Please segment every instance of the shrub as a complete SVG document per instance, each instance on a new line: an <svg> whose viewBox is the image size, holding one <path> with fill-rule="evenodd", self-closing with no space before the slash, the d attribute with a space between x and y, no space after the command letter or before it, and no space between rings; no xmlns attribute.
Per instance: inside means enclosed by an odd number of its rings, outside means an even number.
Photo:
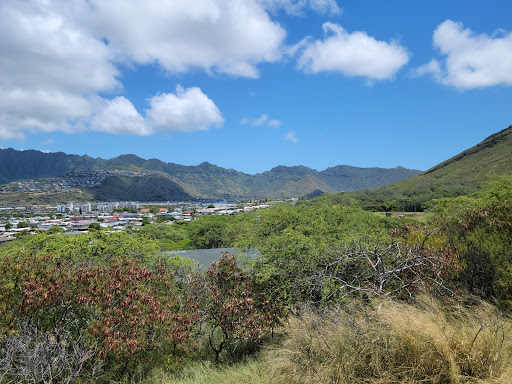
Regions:
<svg viewBox="0 0 512 384"><path fill-rule="evenodd" d="M149 363L155 364L179 361L187 352L190 342L189 331L197 316L197 307L192 299L182 297L170 271L164 264L157 264L150 268L141 265L142 261L125 256L111 259L106 265L100 266L77 265L69 262L56 262L49 256L25 256L13 262L6 258L1 261L0 292L0 324L5 348L0 352L0 359L17 354L18 346L23 345L35 354L35 349L49 347L48 340L65 345L65 351L55 351L42 356L51 360L66 353L70 356L82 353L81 359L87 360L92 354L96 361L106 362L110 375L125 371L133 372L150 368ZM24 362L19 368L25 371L33 362L29 359L11 359L9 364L0 367L0 373L12 378L19 374L14 367L18 360ZM56 373L61 368L45 360L46 366L51 366L50 372ZM28 334L25 329L38 331ZM22 340L33 340L26 343Z"/></svg>
<svg viewBox="0 0 512 384"><path fill-rule="evenodd" d="M197 276L194 295L201 299L200 310L202 315L201 322L201 329L206 333L207 343L215 355L215 362L219 362L220 353L229 348L238 347L245 343L245 348L250 350L253 343L259 343L265 334L271 331L279 322L280 311L276 304L272 303L253 277L237 265L236 259L228 253L222 253L222 257L209 268L206 275Z"/></svg>

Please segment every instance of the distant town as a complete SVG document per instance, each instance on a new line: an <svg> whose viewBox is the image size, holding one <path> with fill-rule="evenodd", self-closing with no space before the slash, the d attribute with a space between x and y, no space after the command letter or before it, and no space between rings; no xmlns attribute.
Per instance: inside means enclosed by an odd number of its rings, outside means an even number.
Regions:
<svg viewBox="0 0 512 384"><path fill-rule="evenodd" d="M44 192L48 194L66 192L79 192L81 188L92 188L100 186L103 181L108 177L115 176L141 177L159 173L155 171L142 171L120 170L116 169L114 170L86 171L68 173L62 176L56 177L37 179L32 179L13 181L6 185L0 186L0 191L11 192L29 192L31 193Z"/></svg>
<svg viewBox="0 0 512 384"><path fill-rule="evenodd" d="M53 206L45 205L21 206L14 206L0 205L0 244L14 240L21 234L54 231L64 232L70 234L77 234L95 230L116 231L135 230L144 225L158 222L171 224L188 222L194 220L203 215L230 215L267 208L277 202L266 202L261 201L242 203L216 202L212 203L202 202L111 202L85 203L71 203Z"/></svg>

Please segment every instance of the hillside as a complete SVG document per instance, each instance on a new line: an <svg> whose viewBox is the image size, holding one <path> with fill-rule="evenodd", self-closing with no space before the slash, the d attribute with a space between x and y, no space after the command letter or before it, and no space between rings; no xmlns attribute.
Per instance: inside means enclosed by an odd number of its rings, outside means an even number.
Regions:
<svg viewBox="0 0 512 384"><path fill-rule="evenodd" d="M34 150L28 150L20 151L9 149L0 149L0 185L15 180L41 178L59 176L69 172L84 169L93 169L95 164L99 163L101 159L94 159L87 156L69 155L62 152L52 153L46 153Z"/></svg>
<svg viewBox="0 0 512 384"><path fill-rule="evenodd" d="M361 201L368 207L374 206L377 210L393 209L403 204L403 198L410 208L415 201L418 208L433 199L474 193L485 183L489 181L494 177L512 175L512 125L507 128L490 136L478 144L443 162L422 173L396 183L367 190L326 197L324 198L338 199L355 198Z"/></svg>
<svg viewBox="0 0 512 384"><path fill-rule="evenodd" d="M320 177L323 181L328 182L331 187L339 191L352 191L370 188L377 186L389 184L397 182L418 174L419 171L407 169L403 167L398 167L386 170L386 172L382 172L382 168L360 168L344 165L328 168L320 173Z"/></svg>
<svg viewBox="0 0 512 384"><path fill-rule="evenodd" d="M195 166L186 166L173 163L166 163L157 159L146 160L132 154L119 156L111 159L92 158L88 156L69 155L62 153L45 153L33 150L21 151L10 149L0 149L0 184L21 180L55 177L71 173L121 170L136 171L157 171L170 177L164 180L161 176L157 178L144 178L140 180L130 180L126 178L113 179L107 178L102 186L90 191L97 200L119 200L123 197L129 200L139 200L138 196L154 196L154 200L167 200L197 198L233 199L297 197L308 195L313 192L328 192L332 193L376 187L401 180L420 172L399 167L391 169L377 168L360 168L343 165L329 168L321 172L304 166L278 166L269 171L252 175L231 169L227 169L205 162ZM154 183L156 189L146 188L143 181Z"/></svg>
<svg viewBox="0 0 512 384"><path fill-rule="evenodd" d="M105 179L101 186L90 189L94 196L94 199L98 201L127 201L131 200L140 201L179 201L192 200L192 197L184 191L182 187L175 182L167 175L161 173L142 177L109 177Z"/></svg>

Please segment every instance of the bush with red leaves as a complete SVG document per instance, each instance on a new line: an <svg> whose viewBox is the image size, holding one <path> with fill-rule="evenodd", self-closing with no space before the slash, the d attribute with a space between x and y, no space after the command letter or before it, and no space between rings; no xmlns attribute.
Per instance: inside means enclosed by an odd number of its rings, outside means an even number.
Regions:
<svg viewBox="0 0 512 384"><path fill-rule="evenodd" d="M55 262L51 257L25 256L14 262L6 258L0 260L0 326L5 336L16 333L19 321L28 322L41 333L60 335L63 328L69 336L67 340L56 340L72 347L74 340L87 340L88 344L98 359L113 363L123 369L136 364L150 356L158 355L164 358L180 359L186 352L191 343L189 335L191 326L198 321L197 304L190 298L184 298L177 286L170 271L164 264L160 263L151 268L143 267L138 261L125 256L113 260L107 266L77 266L72 263Z"/></svg>

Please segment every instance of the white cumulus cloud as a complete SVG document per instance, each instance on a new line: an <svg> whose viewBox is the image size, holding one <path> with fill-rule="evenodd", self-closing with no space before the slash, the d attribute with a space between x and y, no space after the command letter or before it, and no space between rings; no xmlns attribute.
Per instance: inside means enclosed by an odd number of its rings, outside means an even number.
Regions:
<svg viewBox="0 0 512 384"><path fill-rule="evenodd" d="M151 134L153 131L145 121L143 117L139 114L131 102L124 97L120 96L108 101L104 100L104 107L96 114L91 123L92 129L103 132L114 134L122 134L145 135Z"/></svg>
<svg viewBox="0 0 512 384"><path fill-rule="evenodd" d="M298 138L295 132L293 131L289 131L285 137L285 141L288 141L294 144L298 143Z"/></svg>
<svg viewBox="0 0 512 384"><path fill-rule="evenodd" d="M67 92L90 92L111 90L121 86L116 77L120 74L111 61L111 52L106 44L93 36L86 30L64 15L41 2L34 1L20 2L6 0L0 6L0 56L0 86L5 89L56 89Z"/></svg>
<svg viewBox="0 0 512 384"><path fill-rule="evenodd" d="M93 111L93 104L89 98L83 96L54 89L25 89L21 88L7 89L0 87L0 139L22 138L27 134L38 132L51 132L56 131L73 132L74 128L81 129L81 123L89 117Z"/></svg>
<svg viewBox="0 0 512 384"><path fill-rule="evenodd" d="M414 71L416 75L432 74L437 81L461 89L468 89L500 85L512 86L512 32L500 31L500 36L493 37L486 34L476 34L470 28L465 28L461 22L455 22L451 20L446 20L437 27L433 35L433 45L444 57L442 61L434 59Z"/></svg>
<svg viewBox="0 0 512 384"><path fill-rule="evenodd" d="M181 73L195 68L237 76L250 77L258 77L257 63L266 62L273 62L280 59L280 49L286 34L284 29L277 23L271 20L264 7L257 0L184 0L162 1L116 0L90 0L90 9L82 21L97 38L107 38L112 49L125 55L128 59L140 64L157 63L170 73Z"/></svg>
<svg viewBox="0 0 512 384"><path fill-rule="evenodd" d="M171 93L166 93L152 97L149 101L150 107L146 112L147 121L157 130L176 132L190 132L200 130L206 130L212 126L221 126L224 120L219 110L212 100L207 97L199 88L195 87L185 89L178 86L175 94Z"/></svg>
<svg viewBox="0 0 512 384"><path fill-rule="evenodd" d="M310 73L326 72L338 72L346 76L361 76L373 80L391 79L409 60L409 54L406 49L394 41L388 42L377 40L363 31L348 32L339 25L329 22L323 24L323 29L326 36L323 40L306 39L298 44L302 51L298 59L298 68Z"/></svg>
<svg viewBox="0 0 512 384"><path fill-rule="evenodd" d="M199 69L210 74L217 73L254 78L259 76L258 64L280 60L286 32L279 24L271 19L265 6L259 0L155 0L149 1L127 0L2 0L0 4L0 111L0 139L22 138L29 134L37 132L98 130L115 134L148 134L162 129L188 132L222 124L222 116L213 102L197 88L190 88L177 95L163 93L150 99L151 108L146 112L150 117L140 115L129 100L119 96L123 88L120 66L157 65L170 75ZM197 107L197 116L192 116L191 110ZM159 117L157 111L165 114Z"/></svg>
<svg viewBox="0 0 512 384"><path fill-rule="evenodd" d="M415 77L420 77L425 75L430 74L438 81L442 81L441 74L441 65L439 61L435 59L433 59L428 63L423 65L417 68L412 71L412 76Z"/></svg>

